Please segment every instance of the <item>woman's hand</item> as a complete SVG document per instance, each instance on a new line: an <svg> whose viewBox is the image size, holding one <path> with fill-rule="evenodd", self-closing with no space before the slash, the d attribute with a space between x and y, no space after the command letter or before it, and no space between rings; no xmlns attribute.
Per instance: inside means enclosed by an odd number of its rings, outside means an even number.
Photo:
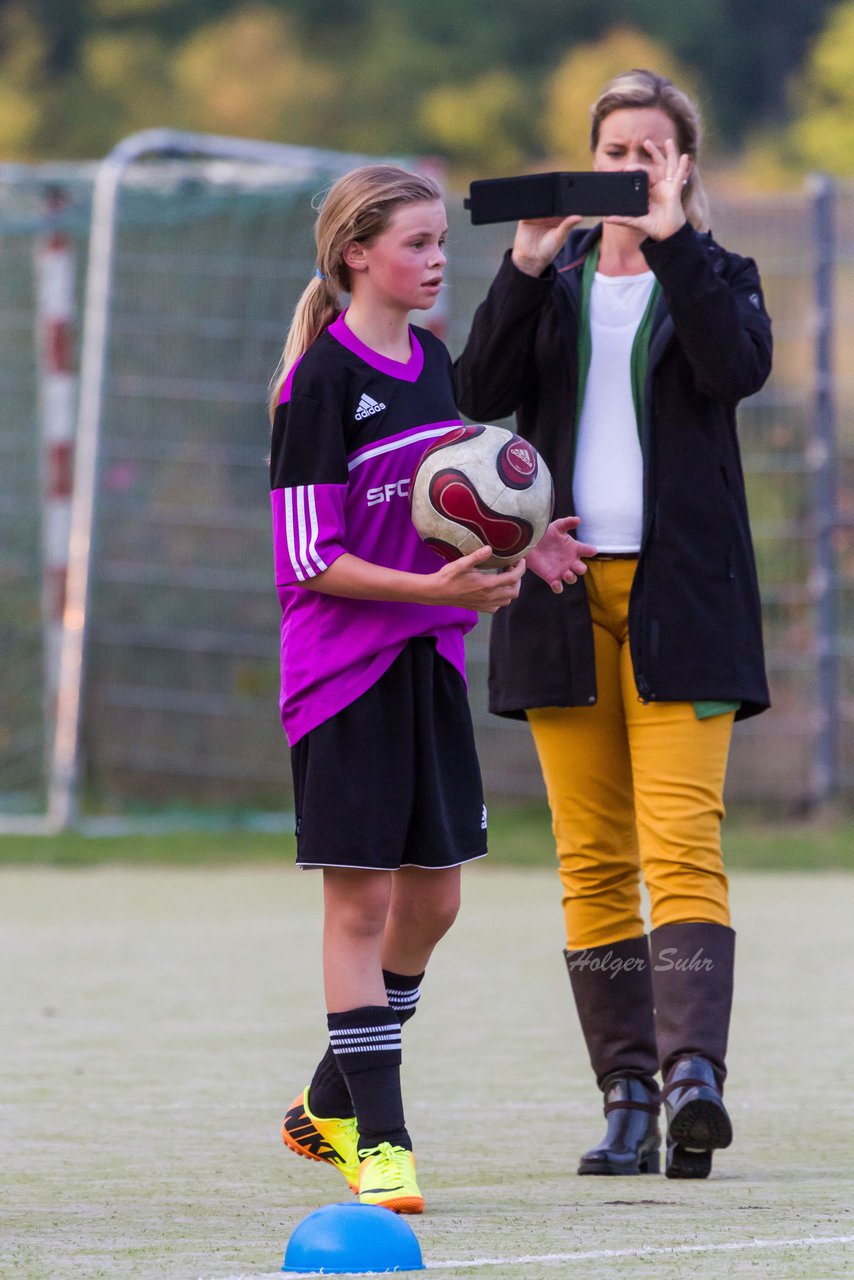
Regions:
<svg viewBox="0 0 854 1280"><path fill-rule="evenodd" d="M466 556L446 564L434 572L425 574L399 570L375 564L346 552L337 557L327 569L299 585L304 589L320 593L360 599L412 602L431 605L448 605L492 614L516 598L526 565L524 558L500 572L483 571L479 566L492 555L491 548L484 546Z"/></svg>
<svg viewBox="0 0 854 1280"><path fill-rule="evenodd" d="M425 595L425 601L432 604L443 604L494 614L518 596L522 577L527 566L524 558L511 566L498 572L485 571L478 567L493 554L490 547L482 547L469 555L448 563L435 573L423 579L430 596Z"/></svg>
<svg viewBox="0 0 854 1280"><path fill-rule="evenodd" d="M583 220L581 216L572 215L563 219L549 218L522 220L517 225L512 254L512 260L517 269L530 276L537 277L549 266L563 246L572 228Z"/></svg>
<svg viewBox="0 0 854 1280"><path fill-rule="evenodd" d="M647 214L636 218L613 216L603 219L606 223L635 227L651 239L662 240L677 232L687 221L682 202L683 190L688 180L693 162L689 154L678 155L674 141L667 137L663 150L651 139L645 139L644 147L652 162L648 171L649 181L649 209Z"/></svg>
<svg viewBox="0 0 854 1280"><path fill-rule="evenodd" d="M553 521L538 544L527 553L527 566L546 582L554 593L561 594L564 583L571 584L587 571L584 559L597 555L597 549L591 545L577 541L569 531L578 527L580 520L575 515Z"/></svg>

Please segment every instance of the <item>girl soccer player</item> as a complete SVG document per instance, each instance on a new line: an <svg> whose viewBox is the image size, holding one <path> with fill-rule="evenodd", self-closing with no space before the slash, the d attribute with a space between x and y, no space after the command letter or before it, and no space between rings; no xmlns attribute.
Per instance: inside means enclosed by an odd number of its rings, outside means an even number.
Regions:
<svg viewBox="0 0 854 1280"><path fill-rule="evenodd" d="M317 269L297 306L272 393L271 486L276 579L281 604L282 719L291 748L299 866L323 868L324 919L323 962L329 1046L313 1077L286 1115L281 1134L291 1150L337 1167L363 1202L410 1214L424 1210L400 1094L401 1024L414 1014L427 961L459 910L461 864L486 854L485 806L464 681L464 636L481 612L493 613L516 597L526 561L496 575L478 571L488 547L441 567L410 524L407 498L409 477L427 445L458 424L449 353L433 334L408 324L409 311L430 309L442 288L447 220L438 188L428 179L387 164L356 169L332 185L316 223ZM577 520L556 521L528 562L557 591L585 570L582 556L594 552L569 535Z"/></svg>

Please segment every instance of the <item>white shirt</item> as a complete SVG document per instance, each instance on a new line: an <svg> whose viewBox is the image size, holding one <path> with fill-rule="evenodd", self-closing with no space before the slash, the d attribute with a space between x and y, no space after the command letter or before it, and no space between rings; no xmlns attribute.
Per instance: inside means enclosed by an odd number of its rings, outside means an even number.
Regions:
<svg viewBox="0 0 854 1280"><path fill-rule="evenodd" d="M643 512L643 464L631 384L631 353L636 333L647 307L655 280L652 271L630 276L606 276L596 271L590 295L591 357L577 437L573 484L576 512L582 520L578 536L604 552L632 552L640 549Z"/></svg>

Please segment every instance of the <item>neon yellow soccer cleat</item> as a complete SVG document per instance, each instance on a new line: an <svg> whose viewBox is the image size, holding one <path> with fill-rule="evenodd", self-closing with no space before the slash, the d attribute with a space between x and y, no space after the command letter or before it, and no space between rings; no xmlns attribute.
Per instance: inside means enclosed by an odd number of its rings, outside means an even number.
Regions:
<svg viewBox="0 0 854 1280"><path fill-rule="evenodd" d="M323 1118L315 1116L309 1108L308 1099L309 1090L308 1087L296 1098L285 1116L281 1129L281 1135L284 1142L293 1152L306 1158L331 1164L342 1174L355 1194L359 1191L360 1160L357 1148L358 1134L355 1118Z"/></svg>
<svg viewBox="0 0 854 1280"><path fill-rule="evenodd" d="M359 1168L358 1199L360 1203L384 1207L398 1213L419 1214L423 1212L424 1202L417 1184L415 1174L415 1159L412 1152L402 1147L383 1142L377 1147L360 1151L361 1161Z"/></svg>

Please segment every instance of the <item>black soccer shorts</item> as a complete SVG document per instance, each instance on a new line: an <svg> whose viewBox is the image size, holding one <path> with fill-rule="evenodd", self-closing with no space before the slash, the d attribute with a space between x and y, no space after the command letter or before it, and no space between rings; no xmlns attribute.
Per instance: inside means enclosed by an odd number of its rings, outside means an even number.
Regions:
<svg viewBox="0 0 854 1280"><path fill-rule="evenodd" d="M297 863L303 868L328 866L383 870L412 866L434 869L455 866L486 854L486 810L465 684L459 672L437 653L433 638L414 638L406 646L382 677L351 705L307 733L291 750L296 815Z"/></svg>

